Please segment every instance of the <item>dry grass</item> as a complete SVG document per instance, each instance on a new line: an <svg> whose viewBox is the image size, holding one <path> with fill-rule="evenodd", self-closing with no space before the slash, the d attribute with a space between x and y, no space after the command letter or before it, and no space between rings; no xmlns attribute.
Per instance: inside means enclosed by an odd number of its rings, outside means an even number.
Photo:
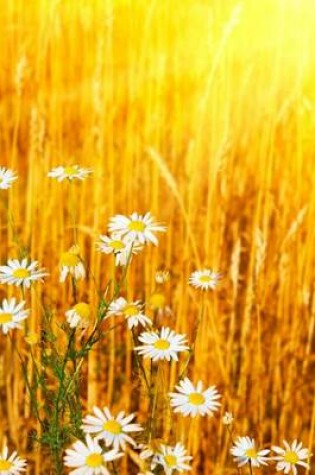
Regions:
<svg viewBox="0 0 315 475"><path fill-rule="evenodd" d="M223 271L224 279L220 290L206 299L206 317L189 375L220 387L227 408L235 414L237 431L241 436L249 433L265 443L298 437L312 449L315 427L314 340L314 220L315 216L314 127L314 17L312 1L246 0L238 5L229 0L31 0L2 0L0 8L0 138L1 164L17 170L20 178L9 193L9 205L22 241L52 275L43 288L45 299L57 308L56 317L61 319L70 296L58 282L58 255L71 244L70 204L64 187L47 179L47 171L54 165L76 162L93 169L93 177L77 187L77 211L80 245L96 277L104 282L113 275L112 262L94 251L97 234L106 231L107 218L116 213L149 210L168 225L168 234L160 239L159 249L150 249L133 264L128 291L131 297L144 298L152 291L154 272L159 265L173 270L166 297L175 314L164 321L191 336L199 305L194 292L187 285L187 275L198 266L208 265ZM143 419L145 411L131 395L135 388L131 371L130 341L118 330L91 354L86 368L85 397L87 408L97 403L138 410ZM29 404L22 395L23 389L18 360L13 360L9 342L0 335L0 441L5 436L25 455L28 451L28 431L34 423L29 418ZM179 439L188 433L188 448L194 456L194 473L226 474L232 462L226 462L228 440L218 416L208 421L177 420L175 430ZM1 262L16 254L16 247L4 211L0 211ZM38 299L33 293L30 328L38 329L41 323ZM165 375L163 391L176 381L177 371L175 364ZM95 302L93 282L82 287L82 294ZM41 458L36 450L30 456L37 462L33 473L40 474ZM5 297L7 289L1 285L0 296Z"/></svg>

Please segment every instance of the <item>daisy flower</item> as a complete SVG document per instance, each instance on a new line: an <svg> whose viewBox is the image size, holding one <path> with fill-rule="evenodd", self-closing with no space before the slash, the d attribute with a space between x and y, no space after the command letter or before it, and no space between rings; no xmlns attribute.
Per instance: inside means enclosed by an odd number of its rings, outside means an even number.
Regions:
<svg viewBox="0 0 315 475"><path fill-rule="evenodd" d="M193 459L191 456L186 455L186 449L181 443L177 443L174 447L168 446L161 444L160 449L160 453L154 457L154 461L158 464L163 466L166 475L171 475L175 469L176 470L182 472L191 470L191 466L186 463Z"/></svg>
<svg viewBox="0 0 315 475"><path fill-rule="evenodd" d="M170 279L170 272L167 270L158 270L155 275L155 279L156 283L161 285L169 281Z"/></svg>
<svg viewBox="0 0 315 475"><path fill-rule="evenodd" d="M90 305L84 302L80 302L75 304L71 309L65 312L66 318L70 328L79 328L83 329L88 327L90 322L91 314L91 310Z"/></svg>
<svg viewBox="0 0 315 475"><path fill-rule="evenodd" d="M233 425L232 424L234 420L232 413L226 411L222 418L222 423L227 426Z"/></svg>
<svg viewBox="0 0 315 475"><path fill-rule="evenodd" d="M42 281L44 277L49 274L43 269L38 269L38 261L32 261L29 265L26 257L20 261L17 259L9 259L6 265L0 267L0 283L5 284L11 285L22 286L25 288L29 288L34 281Z"/></svg>
<svg viewBox="0 0 315 475"><path fill-rule="evenodd" d="M83 420L82 430L87 433L91 433L96 434L95 440L103 439L107 447L112 446L117 450L121 447L124 451L127 442L133 446L137 445L135 442L127 433L142 431L142 427L138 424L130 423L136 415L132 414L126 416L122 410L115 418L111 413L108 407L104 407L102 411L98 406L93 408L94 415L88 415Z"/></svg>
<svg viewBox="0 0 315 475"><path fill-rule="evenodd" d="M100 251L106 254L114 254L115 258L115 266L126 266L131 260L131 254L137 254L143 249L143 245L137 242L133 242L127 237L129 236L120 237L120 234L114 233L110 236L104 235L100 235L100 240L97 244Z"/></svg>
<svg viewBox="0 0 315 475"><path fill-rule="evenodd" d="M220 404L217 400L221 397L218 392L215 385L203 390L203 384L200 380L195 387L188 377L182 380L176 388L179 392L175 393L170 393L171 401L171 405L174 409L174 412L180 412L185 416L189 415L193 417L197 415L205 416L207 414L211 416L213 415L213 411L215 411L219 408Z"/></svg>
<svg viewBox="0 0 315 475"><path fill-rule="evenodd" d="M38 334L34 332L28 332L26 336L24 338L27 344L31 346L38 344L40 338Z"/></svg>
<svg viewBox="0 0 315 475"><path fill-rule="evenodd" d="M271 451L267 449L258 451L256 448L254 439L249 438L251 437L245 436L247 437L239 437L230 450L231 454L235 457L234 461L238 462L238 466L240 467L248 463L249 463L254 467L258 467L261 465L267 465L267 461L271 459L265 456Z"/></svg>
<svg viewBox="0 0 315 475"><path fill-rule="evenodd" d="M139 352L140 355L144 355L144 358L150 358L154 361L161 360L165 360L169 361L172 359L178 361L177 353L189 349L189 348L186 344L186 337L187 336L175 333L172 329L163 326L159 333L154 331L140 333L139 339L143 344L143 345L135 347L135 350Z"/></svg>
<svg viewBox="0 0 315 475"><path fill-rule="evenodd" d="M111 218L109 224L108 228L110 232L114 232L122 236L128 236L131 241L137 241L143 244L150 242L158 246L158 241L153 232L166 232L166 227L160 224L155 222L149 211L143 216L137 213L132 213L129 217L122 215L117 215Z"/></svg>
<svg viewBox="0 0 315 475"><path fill-rule="evenodd" d="M140 460L142 460L144 465L147 468L145 469L150 468L150 470L154 470L157 464L156 460L156 456L161 452L160 448L163 443L163 440L159 438L155 438L157 439L152 439L149 444L139 444L137 448L142 450L141 451L139 455Z"/></svg>
<svg viewBox="0 0 315 475"><path fill-rule="evenodd" d="M84 266L79 255L79 250L77 246L73 246L69 251L62 253L60 260L60 270L61 268L60 277L60 282L64 282L68 274L72 275L76 280L84 279L86 274Z"/></svg>
<svg viewBox="0 0 315 475"><path fill-rule="evenodd" d="M296 466L301 466L309 470L309 464L305 462L310 456L309 450L302 447L302 442L298 443L295 439L291 445L287 441L283 440L284 448L272 446L272 450L278 455L276 457L272 457L272 459L277 461L276 467L277 471L282 471L286 474L292 473L293 475L297 475L297 470Z"/></svg>
<svg viewBox="0 0 315 475"><path fill-rule="evenodd" d="M7 334L10 329L18 328L21 329L23 328L20 323L28 317L29 310L24 309L25 301L23 301L16 305L16 298L12 298L8 300L4 299L0 306L0 327L3 333Z"/></svg>
<svg viewBox="0 0 315 475"><path fill-rule="evenodd" d="M12 182L16 180L17 179L17 175L11 170L4 167L0 167L0 189L9 189L11 186Z"/></svg>
<svg viewBox="0 0 315 475"><path fill-rule="evenodd" d="M119 297L110 304L105 318L108 318L113 315L122 315L126 318L128 326L131 329L138 326L138 323L144 327L148 324L149 325L153 324L152 323L151 319L146 316L143 312L143 305L140 304L140 301L131 302L127 302L123 297Z"/></svg>
<svg viewBox="0 0 315 475"><path fill-rule="evenodd" d="M160 292L154 292L149 296L148 301L148 306L155 312L156 312L158 317L163 317L161 316L168 315L166 316L172 315L172 311L170 307L166 304L166 295Z"/></svg>
<svg viewBox="0 0 315 475"><path fill-rule="evenodd" d="M70 471L70 475L110 475L110 473L106 467L106 463L117 459L123 456L123 454L114 449L105 453L96 440L92 439L90 435L86 435L86 444L81 441L76 441L72 446L72 448L66 450L66 454L64 458L64 462L65 466L75 468L75 470Z"/></svg>
<svg viewBox="0 0 315 475"><path fill-rule="evenodd" d="M2 452L0 455L0 474L7 475L17 475L22 472L26 471L26 460L22 459L18 456L15 450L9 457L9 454L7 446L4 446Z"/></svg>
<svg viewBox="0 0 315 475"><path fill-rule="evenodd" d="M202 270L193 272L189 278L189 284L196 288L199 288L203 290L208 290L210 289L215 290L221 277L221 274L209 269L206 269Z"/></svg>
<svg viewBox="0 0 315 475"><path fill-rule="evenodd" d="M67 180L71 181L77 179L82 181L92 173L93 172L89 169L83 168L77 165L74 165L70 166L59 166L55 168L52 169L48 174L48 176L52 178L56 178L58 182L61 182L67 179Z"/></svg>

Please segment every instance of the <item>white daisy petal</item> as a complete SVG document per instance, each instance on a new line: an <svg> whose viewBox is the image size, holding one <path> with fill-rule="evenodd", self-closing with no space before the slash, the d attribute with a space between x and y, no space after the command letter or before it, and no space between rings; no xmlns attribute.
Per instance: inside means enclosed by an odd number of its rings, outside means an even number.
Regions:
<svg viewBox="0 0 315 475"><path fill-rule="evenodd" d="M82 428L85 433L96 433L96 440L104 440L107 447L108 446L112 446L118 450L120 448L125 449L127 443L134 445L134 440L126 433L142 431L142 427L138 424L128 424L135 417L134 413L126 417L124 412L119 413L115 418L107 407L102 410L94 406L93 411L96 417L88 415L84 418Z"/></svg>
<svg viewBox="0 0 315 475"><path fill-rule="evenodd" d="M210 269L203 269L205 270L196 271L191 274L189 278L189 284L196 288L203 290L213 290L217 287L218 283L221 278L221 274Z"/></svg>
<svg viewBox="0 0 315 475"><path fill-rule="evenodd" d="M186 462L190 462L193 457L186 455L186 449L181 443L177 443L174 447L161 444L157 453L153 456L152 462L151 469L153 469L155 465L161 465L163 468L166 475L172 475L174 471L182 472L191 470L191 466Z"/></svg>
<svg viewBox="0 0 315 475"><path fill-rule="evenodd" d="M113 301L109 306L106 316L108 318L113 315L123 315L127 322L128 328L131 329L140 325L144 327L147 325L152 325L151 319L143 313L143 305L141 305L139 301L131 302L127 302L124 298L120 297Z"/></svg>
<svg viewBox="0 0 315 475"><path fill-rule="evenodd" d="M96 439L94 439L88 434L86 437L85 444L79 440L73 444L72 448L66 450L66 454L64 458L64 464L68 467L78 467L69 473L72 475L92 475L107 474L109 473L106 467L106 462L114 460L124 455L116 450L112 450L108 452L103 451L102 447L98 443Z"/></svg>
<svg viewBox="0 0 315 475"><path fill-rule="evenodd" d="M27 259L22 260L21 262L16 259L9 259L6 266L0 266L0 283L5 284L11 285L22 286L25 288L29 288L32 283L36 281L42 281L44 277L48 275L44 269L37 269L38 261L31 262L29 265Z"/></svg>
<svg viewBox="0 0 315 475"><path fill-rule="evenodd" d="M139 341L144 344L136 347L135 348L136 351L145 358L150 358L154 361L161 360L165 360L170 361L171 359L178 360L177 353L188 349L189 348L186 344L186 335L177 334L172 330L168 328L162 327L160 333L152 331L153 332L144 332L140 334Z"/></svg>
<svg viewBox="0 0 315 475"><path fill-rule="evenodd" d="M9 189L14 181L17 179L17 175L10 169L8 169L4 167L0 167L0 190L3 189Z"/></svg>
<svg viewBox="0 0 315 475"><path fill-rule="evenodd" d="M240 467L248 463L255 467L258 467L262 465L267 465L267 462L271 459L267 455L271 451L267 449L261 450L257 450L255 445L255 441L247 436L243 437L238 437L238 438L230 450L230 452L235 458L234 460L237 462L239 467Z"/></svg>
<svg viewBox="0 0 315 475"><path fill-rule="evenodd" d="M9 452L7 446L3 446L2 453L0 456L0 473L6 475L17 475L21 473L26 471L26 460L22 459L18 456L15 450L8 458Z"/></svg>
<svg viewBox="0 0 315 475"><path fill-rule="evenodd" d="M305 448L302 448L302 442L298 443L295 439L291 445L287 441L283 441L284 448L276 446L272 446L272 450L278 455L272 458L277 461L276 467L277 471L284 471L285 475L291 472L295 475L297 474L297 470L296 466L299 465L304 467L307 469L309 468L309 464L304 460L309 460L310 456L309 450Z"/></svg>
<svg viewBox="0 0 315 475"><path fill-rule="evenodd" d="M114 233L121 238L128 237L132 242L136 242L143 244L150 242L157 245L158 241L153 232L166 232L166 227L154 222L153 218L151 216L150 211L143 216L137 213L132 213L129 217L120 215L117 215L111 218L108 226L109 232Z"/></svg>
<svg viewBox="0 0 315 475"><path fill-rule="evenodd" d="M52 169L48 174L48 176L52 178L56 178L58 182L61 182L65 180L73 181L74 180L83 180L91 174L92 172L91 170L81 167L77 165L72 165L70 166L59 166L55 168Z"/></svg>

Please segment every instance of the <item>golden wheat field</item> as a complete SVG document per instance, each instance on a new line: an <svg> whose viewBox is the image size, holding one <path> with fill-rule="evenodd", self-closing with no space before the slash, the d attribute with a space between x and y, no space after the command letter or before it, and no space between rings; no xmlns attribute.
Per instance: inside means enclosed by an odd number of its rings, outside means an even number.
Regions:
<svg viewBox="0 0 315 475"><path fill-rule="evenodd" d="M122 474L174 474L183 472L211 475L238 474L315 473L310 455L315 449L315 230L315 3L311 0L0 0L0 171L12 170L17 178L4 189L5 176L0 175L0 474ZM137 442L128 444L123 457L103 463L97 450L86 456L81 465L64 465L65 451L78 439L85 440L79 424L96 407L136 414L132 422L144 428L129 435ZM129 329L121 315L107 317L108 306L118 297L145 304L145 315L154 322L157 332L163 325L186 337L187 346L174 360L151 361L135 351L142 325ZM150 211L155 222L167 227L166 232L158 232L158 246L148 243L134 256L138 244L132 244L126 265L115 266L117 256L99 252L98 244L112 217L137 213L143 216ZM170 406L170 396L182 376L218 390L220 405L209 415L185 416ZM8 259L37 260L48 275L28 287L7 285L2 278ZM90 315L86 328L69 328L64 314L78 302L88 303ZM221 274L216 286L205 292L189 284L191 273L205 268ZM261 463L258 451L282 445L282 441L303 443L304 455L290 446L281 460ZM12 315L3 302L14 298L30 311L19 327L4 331ZM61 165L72 175L76 165L92 172L81 180L57 180L47 174ZM67 262L72 258L84 267L86 276L70 275L60 282L60 262ZM230 451L238 436L254 438L256 446L245 447L244 458L235 461ZM182 443L191 461L165 448ZM139 457L140 443L154 452L149 462ZM7 456L3 446L27 462L27 468ZM114 435L124 433L114 418L110 426ZM169 270L168 278L155 279L157 270ZM190 402L205 399L197 387ZM233 415L233 423L225 424L223 416L226 411ZM103 440L104 460L112 453ZM133 229L142 230L141 216Z"/></svg>

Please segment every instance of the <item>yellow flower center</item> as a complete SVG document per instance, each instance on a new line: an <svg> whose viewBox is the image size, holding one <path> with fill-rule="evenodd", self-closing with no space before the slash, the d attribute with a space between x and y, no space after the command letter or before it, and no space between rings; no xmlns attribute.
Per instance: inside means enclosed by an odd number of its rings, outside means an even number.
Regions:
<svg viewBox="0 0 315 475"><path fill-rule="evenodd" d="M101 454L97 453L90 453L86 458L85 463L88 467L92 468L101 467L103 464L103 458Z"/></svg>
<svg viewBox="0 0 315 475"><path fill-rule="evenodd" d="M113 240L109 242L109 246L111 247L115 250L120 250L125 248L125 244L121 241L119 240Z"/></svg>
<svg viewBox="0 0 315 475"><path fill-rule="evenodd" d="M173 467L176 466L177 462L177 460L176 456L172 455L165 455L164 458L165 461L167 466L169 467Z"/></svg>
<svg viewBox="0 0 315 475"><path fill-rule="evenodd" d="M139 312L139 310L136 305L132 304L128 305L127 305L123 311L123 313L127 316L133 316L138 314Z"/></svg>
<svg viewBox="0 0 315 475"><path fill-rule="evenodd" d="M73 307L73 309L81 318L85 319L89 319L90 315L90 306L87 304L83 302L80 302Z"/></svg>
<svg viewBox="0 0 315 475"><path fill-rule="evenodd" d="M0 460L0 471L5 471L11 469L11 468L13 465L12 463L6 460Z"/></svg>
<svg viewBox="0 0 315 475"><path fill-rule="evenodd" d="M109 420L103 424L103 430L107 431L115 435L117 435L121 433L122 431L121 425L115 420Z"/></svg>
<svg viewBox="0 0 315 475"><path fill-rule="evenodd" d="M39 341L39 336L35 333L31 332L26 336L25 337L25 341L30 345L34 345L38 343Z"/></svg>
<svg viewBox="0 0 315 475"><path fill-rule="evenodd" d="M253 459L257 458L257 452L255 448L250 448L245 451L245 455L249 458L253 458Z"/></svg>
<svg viewBox="0 0 315 475"><path fill-rule="evenodd" d="M135 221L130 221L130 223L128 225L128 229L131 231L144 232L146 226L144 222L137 220L133 220Z"/></svg>
<svg viewBox="0 0 315 475"><path fill-rule="evenodd" d="M208 283L212 281L213 281L213 277L207 276L209 275L203 275L205 276L200 276L199 279L200 282Z"/></svg>
<svg viewBox="0 0 315 475"><path fill-rule="evenodd" d="M284 461L289 463L292 464L296 464L299 460L299 458L295 451L287 451L284 455Z"/></svg>
<svg viewBox="0 0 315 475"><path fill-rule="evenodd" d="M14 277L18 279L24 279L30 276L30 271L24 268L17 268L19 269L15 269L12 274L13 276Z"/></svg>
<svg viewBox="0 0 315 475"><path fill-rule="evenodd" d="M75 167L71 166L69 166L64 168L64 173L69 176L73 176L77 174L78 172L78 171Z"/></svg>
<svg viewBox="0 0 315 475"><path fill-rule="evenodd" d="M3 181L3 178L0 177L0 185Z"/></svg>
<svg viewBox="0 0 315 475"><path fill-rule="evenodd" d="M71 267L75 267L80 261L80 258L76 254L69 252L65 252L61 254L60 264L63 266Z"/></svg>
<svg viewBox="0 0 315 475"><path fill-rule="evenodd" d="M167 350L170 346L170 342L164 339L158 339L154 344L154 348L161 350Z"/></svg>
<svg viewBox="0 0 315 475"><path fill-rule="evenodd" d="M0 316L0 324L4 324L8 323L12 321L12 314L10 313L1 313Z"/></svg>
<svg viewBox="0 0 315 475"><path fill-rule="evenodd" d="M153 309L160 309L164 307L165 305L166 298L165 297L162 293L155 293L151 295L149 301L150 304Z"/></svg>
<svg viewBox="0 0 315 475"><path fill-rule="evenodd" d="M190 403L197 406L200 405L204 404L205 400L204 396L202 394L195 392L197 393L193 393L189 394L189 398L188 398Z"/></svg>

